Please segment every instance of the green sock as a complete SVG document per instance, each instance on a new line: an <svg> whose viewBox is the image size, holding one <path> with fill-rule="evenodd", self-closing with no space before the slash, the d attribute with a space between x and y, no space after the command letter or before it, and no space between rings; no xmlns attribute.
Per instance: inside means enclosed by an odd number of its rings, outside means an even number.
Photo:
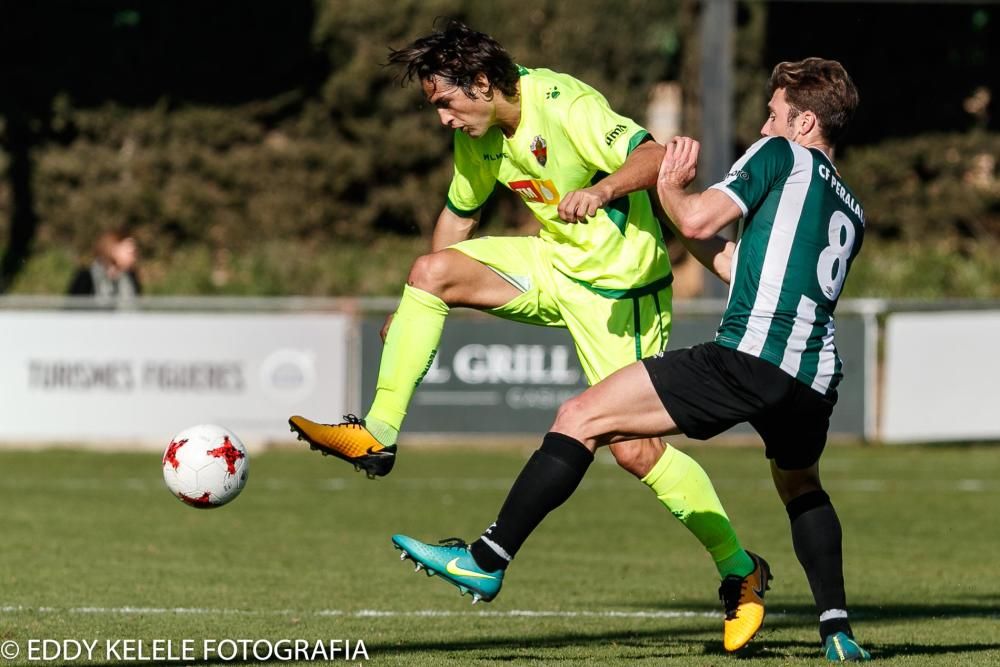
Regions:
<svg viewBox="0 0 1000 667"><path fill-rule="evenodd" d="M369 432L377 441L385 446L389 446L395 444L399 433L399 428L370 415L365 418L365 426Z"/></svg>
<svg viewBox="0 0 1000 667"><path fill-rule="evenodd" d="M709 478L701 466L691 458L668 444L662 456L647 476L641 480L654 491L659 499L688 529L705 547L712 557L721 577L733 574L743 577L752 572L755 566L752 560L742 548Z"/></svg>
<svg viewBox="0 0 1000 667"><path fill-rule="evenodd" d="M430 367L436 353L449 307L438 297L420 289L406 285L399 305L387 334L381 360L374 401L365 419L367 428L378 441L387 447L395 443L413 393Z"/></svg>

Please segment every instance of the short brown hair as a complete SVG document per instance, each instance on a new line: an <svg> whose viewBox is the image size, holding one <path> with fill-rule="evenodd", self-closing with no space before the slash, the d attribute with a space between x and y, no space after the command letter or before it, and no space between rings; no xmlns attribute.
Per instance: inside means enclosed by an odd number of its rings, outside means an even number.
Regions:
<svg viewBox="0 0 1000 667"><path fill-rule="evenodd" d="M785 89L785 98L792 110L790 119L804 111L812 111L818 118L823 136L833 144L839 140L851 119L859 101L858 91L844 67L838 61L812 57L796 62L784 61L773 68L768 84L770 95L780 88Z"/></svg>

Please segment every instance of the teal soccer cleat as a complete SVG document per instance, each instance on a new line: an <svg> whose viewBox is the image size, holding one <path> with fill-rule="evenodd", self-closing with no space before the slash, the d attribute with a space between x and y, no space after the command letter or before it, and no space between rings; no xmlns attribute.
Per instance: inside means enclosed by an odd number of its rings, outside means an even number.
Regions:
<svg viewBox="0 0 1000 667"><path fill-rule="evenodd" d="M415 563L415 571L425 570L428 576L438 575L459 589L462 595L472 593L472 603L492 601L500 591L504 574L503 569L487 573L477 565L470 552L468 546L463 540L456 538L441 540L438 545L430 545L404 535L397 534L392 537L393 545L402 552L401 560L412 559Z"/></svg>
<svg viewBox="0 0 1000 667"><path fill-rule="evenodd" d="M834 662L861 661L867 661L871 659L870 654L858 645L856 641L844 632L836 632L827 637L824 644L824 649L827 660Z"/></svg>

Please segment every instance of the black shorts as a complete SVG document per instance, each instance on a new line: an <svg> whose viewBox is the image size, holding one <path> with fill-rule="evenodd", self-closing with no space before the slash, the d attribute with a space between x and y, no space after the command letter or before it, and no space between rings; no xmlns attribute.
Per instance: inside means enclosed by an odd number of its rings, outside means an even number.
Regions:
<svg viewBox="0 0 1000 667"><path fill-rule="evenodd" d="M695 439L708 439L742 422L749 422L764 440L766 458L773 459L781 470L796 470L806 468L817 462L826 444L830 416L837 399L836 391L823 395L789 375L776 366L757 357L709 342L643 360L654 387L667 411L684 434Z"/></svg>

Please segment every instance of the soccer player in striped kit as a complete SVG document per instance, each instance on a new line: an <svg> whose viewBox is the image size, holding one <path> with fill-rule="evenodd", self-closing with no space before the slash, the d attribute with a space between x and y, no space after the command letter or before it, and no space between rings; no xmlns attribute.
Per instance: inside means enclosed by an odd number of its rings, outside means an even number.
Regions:
<svg viewBox="0 0 1000 667"><path fill-rule="evenodd" d="M821 485L818 462L824 448L842 366L834 344L833 313L853 259L862 245L865 211L833 166L833 149L858 104L858 92L840 62L811 58L777 64L769 80L771 96L761 138L736 162L724 180L701 193L684 192L696 175L699 143L679 136L667 144L656 185L662 205L684 238L706 242L693 247L697 258L731 283L728 304L715 340L685 349L662 352L621 369L563 405L542 446L549 456L531 459L514 484L495 522L468 548L431 546L398 534L392 540L413 559L468 590L492 584L482 576L501 577L509 561L546 514L566 500L582 479L597 447L640 437L682 433L705 440L741 422L749 422L762 437L775 486L789 516L794 549L807 575L819 613L819 630L825 656L831 661L866 660L871 656L855 642L848 618L842 566L842 529L830 498ZM739 220L737 243L714 240L718 231ZM750 582L735 582L719 591L723 598L740 596Z"/></svg>

